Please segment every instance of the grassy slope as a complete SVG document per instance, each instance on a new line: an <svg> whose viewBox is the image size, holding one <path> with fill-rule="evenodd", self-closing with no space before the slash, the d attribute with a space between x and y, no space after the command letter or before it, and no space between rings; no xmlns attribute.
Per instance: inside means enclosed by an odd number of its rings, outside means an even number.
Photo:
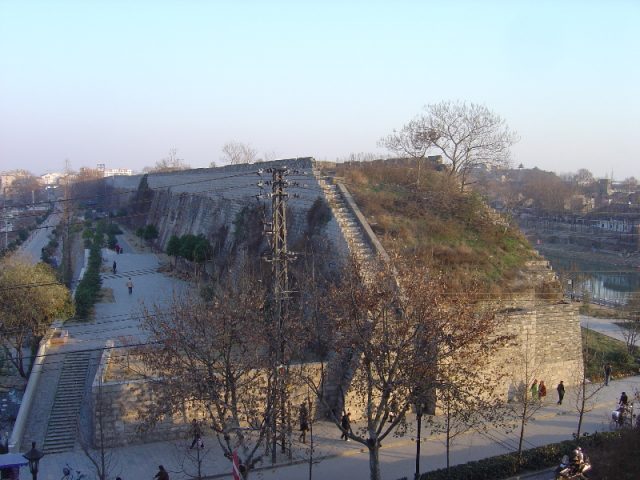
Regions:
<svg viewBox="0 0 640 480"><path fill-rule="evenodd" d="M626 345L623 342L591 330L582 328L583 348L589 348L591 355L587 356L585 368L587 377L593 381L601 381L603 378L603 364L610 363L612 367L613 376L626 376L638 374L638 367L633 357L627 353Z"/></svg>
<svg viewBox="0 0 640 480"><path fill-rule="evenodd" d="M520 232L507 226L494 212L490 211L477 195L460 193L458 187L445 175L437 171L422 169L418 185L416 169L409 165L374 162L356 165L338 165L335 172L342 178L388 252L406 256L416 256L431 265L461 279L478 278L495 286L508 279L527 260L535 256L528 242Z"/></svg>

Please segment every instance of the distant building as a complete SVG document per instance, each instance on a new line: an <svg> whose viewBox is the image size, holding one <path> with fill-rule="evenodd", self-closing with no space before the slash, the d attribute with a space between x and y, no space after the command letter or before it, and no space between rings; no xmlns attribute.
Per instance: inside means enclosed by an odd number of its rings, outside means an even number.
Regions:
<svg viewBox="0 0 640 480"><path fill-rule="evenodd" d="M60 178L61 178L65 175L64 174L56 172L52 172L54 173L48 173L41 176L40 175L40 180L42 184L47 186L50 185L55 185L59 184Z"/></svg>
<svg viewBox="0 0 640 480"><path fill-rule="evenodd" d="M133 174L133 170L131 169L118 168L108 169L104 168L104 177L119 176L132 176Z"/></svg>
<svg viewBox="0 0 640 480"><path fill-rule="evenodd" d="M0 176L0 188L5 188L10 187L17 178L19 178L17 174L11 173L1 173Z"/></svg>

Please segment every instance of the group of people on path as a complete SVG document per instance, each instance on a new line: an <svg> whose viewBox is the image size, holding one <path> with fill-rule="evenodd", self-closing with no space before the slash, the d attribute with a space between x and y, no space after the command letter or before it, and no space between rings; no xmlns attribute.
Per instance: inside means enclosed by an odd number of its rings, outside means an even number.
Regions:
<svg viewBox="0 0 640 480"><path fill-rule="evenodd" d="M547 394L547 389L545 384L542 379L539 383L536 378L530 388L530 392L532 401L538 401L542 404ZM556 387L558 398L557 404L561 406L565 393L565 387L562 379Z"/></svg>
<svg viewBox="0 0 640 480"><path fill-rule="evenodd" d="M541 380L539 384L536 378L530 388L531 397L533 401L539 401L542 403L547 394L547 390L543 380Z"/></svg>
<svg viewBox="0 0 640 480"><path fill-rule="evenodd" d="M126 286L128 290L129 295L131 295L133 291L133 283L131 278L129 277L127 283L126 281ZM114 259L112 266L112 273L115 275L117 271L117 263ZM122 253L122 249L123 248L118 245L115 246L116 253Z"/></svg>

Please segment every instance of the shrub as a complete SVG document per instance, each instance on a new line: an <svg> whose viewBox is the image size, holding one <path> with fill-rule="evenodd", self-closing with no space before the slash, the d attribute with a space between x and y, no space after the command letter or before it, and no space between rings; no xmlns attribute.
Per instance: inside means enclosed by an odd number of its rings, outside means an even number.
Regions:
<svg viewBox="0 0 640 480"><path fill-rule="evenodd" d="M159 233L157 228L153 225L148 225L144 228L143 237L146 241L152 240L158 238Z"/></svg>
<svg viewBox="0 0 640 480"><path fill-rule="evenodd" d="M98 222L95 232L91 235L83 235L85 238L85 244L90 249L87 268L83 277L76 289L74 296L76 307L76 316L79 318L87 318L98 298L101 286L100 271L102 260L101 249L103 245L103 238L106 227L104 222Z"/></svg>
<svg viewBox="0 0 640 480"><path fill-rule="evenodd" d="M447 468L424 473L420 476L420 480L494 480L507 478L519 473L544 469L558 464L563 455L569 455L576 446L574 439L558 443L546 445L528 450L523 451L522 464L517 467L517 453L510 453L451 467L447 472ZM579 443L589 455L589 448L599 446L606 442L610 442L618 436L618 432L608 432L582 436Z"/></svg>

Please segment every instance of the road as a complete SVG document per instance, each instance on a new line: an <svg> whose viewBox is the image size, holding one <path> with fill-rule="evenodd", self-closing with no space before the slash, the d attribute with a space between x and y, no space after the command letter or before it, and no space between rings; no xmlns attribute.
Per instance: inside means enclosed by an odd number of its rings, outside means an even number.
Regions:
<svg viewBox="0 0 640 480"><path fill-rule="evenodd" d="M33 264L40 262L42 249L49 241L49 234L52 230L60 221L60 214L56 212L54 207L54 213L50 214L46 220L35 230L30 235L28 239L22 243L19 249L19 254L28 259Z"/></svg>

